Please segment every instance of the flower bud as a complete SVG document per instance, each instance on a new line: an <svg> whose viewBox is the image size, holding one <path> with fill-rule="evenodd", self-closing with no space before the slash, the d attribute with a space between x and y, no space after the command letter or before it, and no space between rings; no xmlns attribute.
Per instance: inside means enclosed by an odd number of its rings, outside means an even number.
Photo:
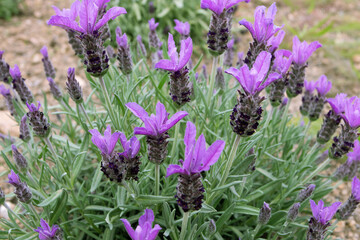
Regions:
<svg viewBox="0 0 360 240"><path fill-rule="evenodd" d="M304 201L305 200L310 197L315 189L315 185L314 184L310 184L308 187L300 191L297 197L296 201L300 202L300 203Z"/></svg>
<svg viewBox="0 0 360 240"><path fill-rule="evenodd" d="M27 114L25 114L22 118L20 123L20 127L19 128L20 134L19 138L23 140L24 142L28 142L29 141L31 137L30 138L30 133L29 126L27 122Z"/></svg>
<svg viewBox="0 0 360 240"><path fill-rule="evenodd" d="M295 221L298 215L299 211L300 203L297 203L293 204L291 208L290 208L288 212L287 219L290 223L291 222Z"/></svg>
<svg viewBox="0 0 360 240"><path fill-rule="evenodd" d="M224 11L219 15L213 13L210 22L208 35L208 48L210 53L215 56L218 56L224 53L227 49L227 45L230 33L228 27L228 20L226 17L226 11Z"/></svg>
<svg viewBox="0 0 360 240"><path fill-rule="evenodd" d="M260 210L259 217L258 215L258 220L259 224L265 225L266 224L267 224L271 216L271 209L267 203L265 201L263 205L263 206Z"/></svg>
<svg viewBox="0 0 360 240"><path fill-rule="evenodd" d="M160 164L164 161L166 157L168 152L167 150L168 140L169 136L167 132L164 133L158 136L153 136L149 135L146 140L148 147L148 157L149 161L155 164Z"/></svg>
<svg viewBox="0 0 360 240"><path fill-rule="evenodd" d="M52 63L49 58L48 55L47 47L45 46L39 51L41 52L43 56L42 60L46 77L54 79L56 75L55 74L55 70L52 64Z"/></svg>
<svg viewBox="0 0 360 240"><path fill-rule="evenodd" d="M40 111L39 110L41 106L40 102L38 102L38 106L32 103L30 106L27 102L27 106L30 111L26 114L29 119L30 124L32 127L33 131L37 136L42 137L47 137L50 133L51 128L45 115Z"/></svg>
<svg viewBox="0 0 360 240"><path fill-rule="evenodd" d="M13 144L12 147L12 151L14 160L19 169L24 170L25 170L28 168L28 164L27 161L23 155L18 151L17 147Z"/></svg>
<svg viewBox="0 0 360 240"><path fill-rule="evenodd" d="M67 78L66 87L71 98L75 103L79 104L83 102L82 90L78 81L76 80L75 75L75 68L69 68L68 70L68 74Z"/></svg>
<svg viewBox="0 0 360 240"><path fill-rule="evenodd" d="M59 87L52 78L48 77L50 78L47 78L48 82L49 82L50 90L52 94L55 99L60 100L62 97L62 93Z"/></svg>
<svg viewBox="0 0 360 240"><path fill-rule="evenodd" d="M216 224L214 220L212 219L210 219L209 224L208 224L206 232L207 236L209 236L209 237L214 234L216 233Z"/></svg>
<svg viewBox="0 0 360 240"><path fill-rule="evenodd" d="M204 197L203 193L205 192L201 179L201 174L199 173L189 175L185 174L179 174L178 181L177 189L177 193L176 196L178 205L182 208L184 212L201 209L202 203L202 201Z"/></svg>
<svg viewBox="0 0 360 240"><path fill-rule="evenodd" d="M180 106L181 106L191 101L191 96L193 91L193 87L191 82L189 81L189 77L188 73L189 71L187 67L185 67L175 72L170 73L170 95L173 101L179 105Z"/></svg>

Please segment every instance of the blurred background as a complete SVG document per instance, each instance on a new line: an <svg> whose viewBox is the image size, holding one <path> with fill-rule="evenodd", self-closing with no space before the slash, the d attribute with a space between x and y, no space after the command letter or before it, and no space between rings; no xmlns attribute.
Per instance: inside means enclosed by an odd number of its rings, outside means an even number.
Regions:
<svg viewBox="0 0 360 240"><path fill-rule="evenodd" d="M320 41L323 45L310 60L310 64L307 73L307 80L317 80L322 74L326 74L329 80L333 81L333 89L329 95L333 97L336 93L344 92L350 95L359 95L360 91L360 0L277 0L278 10L275 23L279 25L285 24L286 37L280 48L291 49L293 36L298 35L301 40L312 41ZM0 0L0 49L5 51L3 58L12 67L17 63L32 92L41 99L43 92L49 92L48 83L43 72L40 50L43 45L48 45L49 55L57 71L56 81L64 90L67 67L76 67L78 79L85 90L89 88L79 60L74 54L69 44L66 32L58 28L48 26L46 22L54 12L51 6L55 5L61 9L70 7L72 0ZM167 41L167 32L175 33L173 20L188 21L191 26L191 36L194 41L194 51L193 58L194 62L204 54L203 64L210 65L210 59L206 49L206 35L211 13L210 11L200 9L200 0L112 0L109 5L125 7L128 13L111 22L111 29L113 34L116 26L120 26L123 32L127 33L131 41L135 46L137 34L142 35L144 41L147 42L148 28L148 20L154 17L160 24L157 31L162 41ZM237 41L236 46L237 51L247 51L251 37L245 28L236 23L243 18L253 21L253 14L256 6L261 5L270 6L273 1L251 0L250 4L240 3L234 17L232 32ZM335 234L343 239L360 239L359 228L360 216L359 212L347 222L340 222ZM8 134L9 130L11 135L18 136L18 126L9 116L2 98L0 98L0 133ZM333 195L348 195L342 192L341 187ZM294 105L295 111L301 101L298 96L298 105ZM56 101L49 96L49 104ZM1 166L0 172L4 172ZM112 45L116 47L115 41Z"/></svg>

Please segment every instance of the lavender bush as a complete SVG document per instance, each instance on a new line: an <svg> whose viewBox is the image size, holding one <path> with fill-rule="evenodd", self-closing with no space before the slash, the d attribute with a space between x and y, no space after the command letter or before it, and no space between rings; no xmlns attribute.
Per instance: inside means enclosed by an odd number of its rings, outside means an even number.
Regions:
<svg viewBox="0 0 360 240"><path fill-rule="evenodd" d="M50 92L58 104L50 106L46 99L40 104L28 88L18 66L10 67L6 62L6 55L0 50L1 90L12 117L18 122L21 135L10 141L4 138L1 155L7 165L9 182L14 188L14 194L5 195L0 188L0 203L8 210L9 218L0 220L0 239L104 239L172 239L176 240L195 239L328 239L337 224L330 222L335 215L340 221L349 217L360 202L358 171L360 146L357 140L360 115L360 99L342 94L328 100L326 96L332 84L323 75L318 82L305 81L305 69L313 60L312 53L322 45L317 42L308 44L295 37L292 52L279 47L286 32L275 25L276 2L269 7L259 6L255 11L255 20L253 24L244 19L238 22L249 30L253 38L247 55L239 54L238 64L232 65L237 43L232 40L231 22L236 4L250 0L202 0L198 6L212 11L207 41L203 41L213 56L213 64L209 76L201 58L192 64L193 43L188 19L174 19L176 26L165 40L158 33L162 19L149 19L149 32L132 38L119 28L110 34L116 34L118 46L116 57L118 62L111 61L115 54L108 55L105 45L109 36L108 22L117 18L127 19L126 9L122 7L107 7L111 0L76 0L69 9L60 10L54 7L56 13L47 24L63 28L68 34L70 43L80 59L92 90L90 96L84 93L77 80L73 66L69 66L66 89L62 90L55 82L56 74L46 47L42 49L44 68L44 81L49 81ZM333 188L331 182L353 180L352 194L346 203L324 203ZM310 120L307 127L294 125L289 109L291 99L303 92L305 84L305 92L300 112ZM324 175L324 171L333 160L347 155L348 161L331 176ZM324 119L316 137L306 133L310 124L319 117ZM5 201L15 197L19 202L13 210ZM326 115L322 115L322 110L328 102L332 108ZM329 150L327 158L317 161L324 150ZM148 38L151 45L148 49L142 40ZM181 40L178 49L174 37ZM322 145L332 140L331 146ZM156 4L149 6L155 12ZM234 84L235 78L240 84Z"/></svg>

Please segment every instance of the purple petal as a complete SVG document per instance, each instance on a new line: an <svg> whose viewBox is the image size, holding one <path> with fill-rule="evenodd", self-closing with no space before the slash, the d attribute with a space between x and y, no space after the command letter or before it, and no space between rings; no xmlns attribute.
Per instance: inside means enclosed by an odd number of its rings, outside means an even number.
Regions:
<svg viewBox="0 0 360 240"><path fill-rule="evenodd" d="M191 168L187 170L191 173L195 173L200 169L203 162L204 156L206 152L206 142L205 138L203 134L201 134L196 142L193 155L192 162L190 167Z"/></svg>
<svg viewBox="0 0 360 240"><path fill-rule="evenodd" d="M315 202L311 199L310 200L310 205L314 218L318 220L319 222L319 216L318 218L319 214L319 210L318 207Z"/></svg>
<svg viewBox="0 0 360 240"><path fill-rule="evenodd" d="M207 171L209 170L211 165L215 164L218 160L225 146L225 142L221 140L217 140L207 149L203 160L203 164L201 170L202 171Z"/></svg>
<svg viewBox="0 0 360 240"><path fill-rule="evenodd" d="M10 94L10 90L6 88L4 84L1 84L0 87L0 95L1 93L4 97L5 96Z"/></svg>
<svg viewBox="0 0 360 240"><path fill-rule="evenodd" d="M127 139L125 134L121 132L119 132L120 134L120 138L119 136L121 144L124 150L125 150L126 145L127 143Z"/></svg>
<svg viewBox="0 0 360 240"><path fill-rule="evenodd" d="M152 228L148 236L147 240L155 240L159 232L162 228L161 229L160 225L156 224L153 229Z"/></svg>
<svg viewBox="0 0 360 240"><path fill-rule="evenodd" d="M98 147L100 151L104 154L108 152L108 149L102 135L100 133L97 129L93 129L88 131L92 134L92 138L91 139L94 145Z"/></svg>
<svg viewBox="0 0 360 240"><path fill-rule="evenodd" d="M352 194L357 201L360 201L360 181L356 176L353 178L352 185Z"/></svg>
<svg viewBox="0 0 360 240"><path fill-rule="evenodd" d="M9 183L15 186L19 184L20 184L21 181L18 175L11 169L10 175L9 173L8 175Z"/></svg>
<svg viewBox="0 0 360 240"><path fill-rule="evenodd" d="M94 28L96 21L98 13L98 8L96 4L93 1L89 0L83 0L79 10L79 20L81 28L85 30L85 34L86 33L92 34L95 29Z"/></svg>
<svg viewBox="0 0 360 240"><path fill-rule="evenodd" d="M47 24L60 27L64 29L71 29L78 32L82 33L86 33L85 30L78 26L77 22L68 18L69 17L57 16L53 16L48 20Z"/></svg>
<svg viewBox="0 0 360 240"><path fill-rule="evenodd" d="M161 129L160 134L165 132L171 128L176 124L182 119L188 115L189 114L185 111L181 111L176 113L168 120L167 120L166 124L163 125Z"/></svg>
<svg viewBox="0 0 360 240"><path fill-rule="evenodd" d="M166 59L164 59L160 60L157 64L156 62L155 67L157 69L161 69L173 72L174 70L175 72L176 64L170 60Z"/></svg>
<svg viewBox="0 0 360 240"><path fill-rule="evenodd" d="M252 23L249 22L245 19L241 19L243 20L239 21L239 24L242 25L248 29L251 34L253 38L253 39L257 39L255 31L253 26Z"/></svg>
<svg viewBox="0 0 360 240"><path fill-rule="evenodd" d="M120 134L120 132L116 132L112 134L110 139L109 141L108 150L108 154L111 155L114 149L116 144L120 137L121 132Z"/></svg>
<svg viewBox="0 0 360 240"><path fill-rule="evenodd" d="M40 51L41 53L44 57L44 58L48 58L48 54L47 47L45 46L43 46Z"/></svg>
<svg viewBox="0 0 360 240"><path fill-rule="evenodd" d="M179 61L179 57L173 36L170 32L169 34L168 41L168 54L170 58L173 63L174 64L176 65Z"/></svg>
<svg viewBox="0 0 360 240"><path fill-rule="evenodd" d="M161 128L162 125L166 123L168 116L169 115L166 110L164 105L160 102L158 102L156 106L156 123L158 128Z"/></svg>
<svg viewBox="0 0 360 240"><path fill-rule="evenodd" d="M167 169L167 172L166 177L168 177L172 175L177 173L180 174L185 174L185 171L181 166L173 164L170 164Z"/></svg>
<svg viewBox="0 0 360 240"><path fill-rule="evenodd" d="M149 222L151 225L152 223L153 222L155 218L154 219L154 214L152 210L150 209L145 209L145 214L140 217L139 220L139 224L141 227L147 222Z"/></svg>
<svg viewBox="0 0 360 240"><path fill-rule="evenodd" d="M143 121L144 121L144 119L148 117L148 114L141 106L134 102L130 102L124 105L132 112L132 113Z"/></svg>
<svg viewBox="0 0 360 240"><path fill-rule="evenodd" d="M271 84L273 82L281 78L282 76L278 73L273 72L273 73L270 74L265 82L259 86L256 90L256 92L260 92L261 91Z"/></svg>
<svg viewBox="0 0 360 240"><path fill-rule="evenodd" d="M151 135L151 134L146 128L140 127L135 127L134 130L134 134L137 135Z"/></svg>
<svg viewBox="0 0 360 240"><path fill-rule="evenodd" d="M270 66L271 58L271 54L268 52L262 51L258 56L255 61L254 66L253 64L253 69L255 69L257 73L257 78L256 76L257 82L262 82L267 74Z"/></svg>
<svg viewBox="0 0 360 240"><path fill-rule="evenodd" d="M180 59L179 63L176 68L175 70L177 71L183 68L189 61L192 55L193 49L193 43L191 38L190 37L185 40L182 40L181 42Z"/></svg>
<svg viewBox="0 0 360 240"><path fill-rule="evenodd" d="M241 2L245 2L248 3L251 1L249 0L228 0L226 3L225 8L228 9Z"/></svg>
<svg viewBox="0 0 360 240"><path fill-rule="evenodd" d="M20 79L21 77L21 73L17 64L15 64L14 67L9 69L9 72L12 78L15 79Z"/></svg>
<svg viewBox="0 0 360 240"><path fill-rule="evenodd" d="M137 155L140 149L140 141L136 138L138 137L134 136L130 139L131 153L130 157L133 158Z"/></svg>
<svg viewBox="0 0 360 240"><path fill-rule="evenodd" d="M191 148L191 146L195 145L196 139L196 127L192 122L188 121L186 127L184 138L185 150L185 155L188 155L188 153Z"/></svg>
<svg viewBox="0 0 360 240"><path fill-rule="evenodd" d="M132 229L131 225L127 219L120 219L123 223L126 229L126 230L131 238L134 239L136 239L135 232L133 228Z"/></svg>
<svg viewBox="0 0 360 240"><path fill-rule="evenodd" d="M125 9L126 8L118 7L114 7L110 9L105 13L105 14L97 23L94 29L94 30L98 30L99 29L103 26L109 21L112 19L113 20L117 17L122 14L126 14L127 13Z"/></svg>

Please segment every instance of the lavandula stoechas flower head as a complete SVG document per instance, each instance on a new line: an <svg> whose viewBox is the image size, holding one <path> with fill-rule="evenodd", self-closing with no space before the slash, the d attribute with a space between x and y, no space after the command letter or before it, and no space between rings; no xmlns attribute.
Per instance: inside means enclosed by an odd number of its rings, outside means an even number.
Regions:
<svg viewBox="0 0 360 240"><path fill-rule="evenodd" d="M280 44L282 40L284 32L282 32L279 36L275 37L273 36L283 27L276 26L274 23L276 12L277 12L276 3L273 3L268 9L265 14L266 8L265 6L258 6L255 11L254 18L255 16L254 24L251 23L244 19L239 22L239 24L244 26L248 29L251 34L254 41L250 45L245 62L251 68L259 54L263 51L267 51L271 48L272 52L276 50Z"/></svg>
<svg viewBox="0 0 360 240"><path fill-rule="evenodd" d="M346 202L342 205L340 207L338 211L338 215L337 215L339 219L344 220L348 219L352 214L355 210L360 202L360 180L355 176L353 177L352 186L352 191L350 196Z"/></svg>
<svg viewBox="0 0 360 240"><path fill-rule="evenodd" d="M225 142L221 140L217 140L208 148L206 148L206 140L202 133L196 141L196 126L191 122L187 122L184 139L185 149L185 159L180 161L181 165L170 164L168 168L166 177L175 174L179 174L178 181L176 198L178 204L185 212L193 210L198 210L201 208L204 189L201 179L201 172L209 170L211 165L215 164L219 158L225 146Z"/></svg>
<svg viewBox="0 0 360 240"><path fill-rule="evenodd" d="M157 164L161 164L165 159L167 155L167 147L168 143L167 139L169 138L167 131L180 121L183 118L189 114L184 111L180 111L176 113L168 120L169 114L166 110L164 105L160 102L157 103L156 110L156 115L152 114L150 117L148 114L141 106L134 102L126 103L126 106L132 113L143 121L146 127L135 127L134 134L139 135L143 135L147 136L148 152L148 158L150 162Z"/></svg>
<svg viewBox="0 0 360 240"><path fill-rule="evenodd" d="M84 57L84 63L87 67L87 72L96 77L102 77L107 71L109 66L108 63L109 59L103 45L103 38L102 33L107 30L103 28L110 20L115 18L122 14L126 14L126 10L121 7L114 7L103 13L104 9L103 7L106 1L100 1L84 0L79 3L72 5L70 11L75 13L71 16L66 14L58 13L49 19L48 24L60 27L66 30L71 30L77 32L81 41ZM78 16L79 18L79 23L75 21ZM100 19L99 17L100 13L104 15Z"/></svg>
<svg viewBox="0 0 360 240"><path fill-rule="evenodd" d="M119 67L120 69L123 73L125 75L132 73L132 59L129 45L128 44L128 39L126 33L122 34L120 27L117 27L116 32L116 39L118 46L118 53L117 58L119 62Z"/></svg>
<svg viewBox="0 0 360 240"><path fill-rule="evenodd" d="M229 9L235 5L240 2L250 2L250 0L201 0L201 8L206 9L210 9L213 13L210 22L208 36L208 48L211 54L215 56L218 56L224 53L227 49L227 43L230 35L229 22L230 19L228 18L226 13L228 9Z"/></svg>
<svg viewBox="0 0 360 240"><path fill-rule="evenodd" d="M83 96L81 87L78 81L76 80L75 75L75 68L69 68L67 73L67 77L66 88L71 98L75 103L79 104L83 102Z"/></svg>
<svg viewBox="0 0 360 240"><path fill-rule="evenodd" d="M25 158L18 150L16 146L17 145L12 144L12 151L14 160L17 166L20 170L26 170L28 168L28 164L26 159Z"/></svg>
<svg viewBox="0 0 360 240"><path fill-rule="evenodd" d="M53 78L49 77L47 79L49 83L50 89L50 91L55 99L57 100L61 100L62 96L62 93L59 87L55 82Z"/></svg>
<svg viewBox="0 0 360 240"><path fill-rule="evenodd" d="M263 224L261 225L267 224L267 223L269 220L271 216L271 209L268 203L265 202L264 201L263 206L260 210L259 214L258 219L259 224Z"/></svg>
<svg viewBox="0 0 360 240"><path fill-rule="evenodd" d="M153 228L152 225L155 219L153 211L150 209L145 209L145 214L140 217L138 223L139 224L134 231L133 227L132 229L130 222L126 219L121 219L128 233L132 240L155 240L158 234L161 229L160 225L156 224Z"/></svg>
<svg viewBox="0 0 360 240"><path fill-rule="evenodd" d="M174 28L174 30L175 30L181 35L181 39L183 40L187 39L190 35L190 24L187 22L182 22L176 19L174 21L176 25Z"/></svg>
<svg viewBox="0 0 360 240"><path fill-rule="evenodd" d="M336 131L341 121L341 115L345 110L345 106L348 100L347 99L347 95L343 93L339 93L341 94L337 94L335 98L331 98L327 99L327 101L330 105L332 109L325 115L321 128L317 134L317 140L320 144L324 144L328 142Z"/></svg>
<svg viewBox="0 0 360 240"><path fill-rule="evenodd" d="M136 136L134 136L128 140L124 134L120 132L120 141L124 151L120 153L118 153L119 157L124 163L126 170L126 180L131 179L138 180L138 175L140 163L140 156L138 156L138 155L140 148L140 143Z"/></svg>
<svg viewBox="0 0 360 240"><path fill-rule="evenodd" d="M272 71L278 73L282 76L281 77L270 85L269 99L272 106L275 107L280 106L282 102L286 88L286 87L288 80L288 71L292 63L292 55L291 51L285 50L279 50L275 52L275 58L273 61Z"/></svg>
<svg viewBox="0 0 360 240"><path fill-rule="evenodd" d="M324 105L326 101L326 96L325 96L330 90L332 86L332 85L331 81L328 81L326 76L322 75L316 82L316 84L315 88L317 89L318 95L314 96L312 100L311 99L311 104L309 110L309 117L310 121L316 121L319 117L323 109Z"/></svg>
<svg viewBox="0 0 360 240"><path fill-rule="evenodd" d="M301 202L302 202L311 196L313 192L314 191L316 186L313 184L311 184L304 189L300 191L297 197L296 201Z"/></svg>
<svg viewBox="0 0 360 240"><path fill-rule="evenodd" d="M192 39L190 37L185 40L181 40L180 53L178 53L173 37L174 36L169 32L168 45L168 54L171 59L163 59L156 63L155 68L166 70L171 72L170 77L170 95L175 103L181 106L190 101L193 86L189 79L188 73L189 71L186 65L191 58L193 47Z"/></svg>
<svg viewBox="0 0 360 240"><path fill-rule="evenodd" d="M143 56L144 57L148 56L147 55L147 51L145 46L142 40L142 39L141 35L138 35L136 39L137 39L138 45L138 54ZM140 53L141 51L141 54Z"/></svg>
<svg viewBox="0 0 360 240"><path fill-rule="evenodd" d="M30 139L31 138L30 133L29 124L28 126L27 120L28 118L26 113L22 118L20 124L19 130L20 134L19 138L23 140L24 142L28 142Z"/></svg>
<svg viewBox="0 0 360 240"><path fill-rule="evenodd" d="M156 32L156 28L158 27L159 23L156 23L154 18L153 18L148 21L150 33L149 31L149 43L150 47L151 47L157 50L160 49L161 44L158 36Z"/></svg>
<svg viewBox="0 0 360 240"><path fill-rule="evenodd" d="M360 98L356 97L354 98L350 98L345 105L344 111L341 115L345 122L345 123L342 127L341 131L339 136L333 138L333 143L330 149L329 154L330 157L336 159L340 158L344 155L349 152L352 147L354 147L354 143L358 136L358 129L360 126Z"/></svg>
<svg viewBox="0 0 360 240"><path fill-rule="evenodd" d="M232 67L233 63L234 55L234 46L235 40L233 37L227 44L227 49L224 56L224 65L230 67Z"/></svg>
<svg viewBox="0 0 360 240"><path fill-rule="evenodd" d="M114 153L114 149L116 144L120 137L121 133L117 132L112 133L110 124L109 124L104 132L104 136L96 129L88 130L92 135L92 139L93 144L97 146L101 152L102 157L101 166L101 170L111 181L115 181L120 184L125 179L126 175L126 169L124 161L124 158L120 158L119 154Z"/></svg>
<svg viewBox="0 0 360 240"><path fill-rule="evenodd" d="M298 215L300 206L300 203L294 203L290 209L289 209L287 217L287 221L291 222L295 221Z"/></svg>
<svg viewBox="0 0 360 240"><path fill-rule="evenodd" d="M17 197L20 202L27 203L31 201L32 195L32 194L29 188L25 182L21 182L19 175L17 174L11 169L11 171L9 175L8 176L9 181L7 182L9 183L15 187L15 189L14 193Z"/></svg>
<svg viewBox="0 0 360 240"><path fill-rule="evenodd" d="M231 68L224 72L230 74L238 80L244 92L239 91L240 97L237 104L234 108L230 118L230 123L234 132L242 136L249 136L255 133L262 115L262 110L261 103L265 98L259 96L260 92L266 87L277 79L281 78L280 74L273 72L268 75L269 67L270 69L271 54L264 51L260 53L255 62L251 70L246 64L239 69Z"/></svg>
<svg viewBox="0 0 360 240"><path fill-rule="evenodd" d="M13 115L15 114L15 110L12 99L12 96L10 92L10 89L7 89L2 83L0 86L0 94L4 97L6 104L7 107L10 112L11 115Z"/></svg>
<svg viewBox="0 0 360 240"><path fill-rule="evenodd" d="M36 228L38 229L34 229L34 231L39 233L39 239L42 240L61 240L63 239L62 236L59 226L55 225L54 224L51 228L50 225L43 219L40 220L40 225L41 227Z"/></svg>
<svg viewBox="0 0 360 240"><path fill-rule="evenodd" d="M293 46L292 50L293 56L293 64L291 72L287 89L287 93L289 97L293 98L302 93L302 89L304 85L305 75L305 71L307 66L307 62L310 57L316 50L323 46L318 42L313 42L309 44L305 41L301 43L299 39L296 35L293 39Z"/></svg>
<svg viewBox="0 0 360 240"><path fill-rule="evenodd" d="M13 80L12 82L13 86L13 87L19 95L23 103L31 103L33 100L33 96L31 92L25 83L25 79L23 78L19 69L18 64L17 66L15 63L14 68L10 68L10 74Z"/></svg>
<svg viewBox="0 0 360 240"><path fill-rule="evenodd" d="M310 204L313 215L310 219L309 223L309 227L307 235L307 240L323 240L325 237L326 232L328 227L331 225L329 221L330 221L335 214L337 210L341 204L341 202L336 202L334 203L330 206L326 207L325 208L324 203L321 199L318 203L318 205L312 200L310 200Z"/></svg>
<svg viewBox="0 0 360 240"><path fill-rule="evenodd" d="M268 51L274 55L274 54L279 47L283 40L285 36L285 31L281 30L280 30L277 35L273 35L267 42Z"/></svg>
<svg viewBox="0 0 360 240"><path fill-rule="evenodd" d="M303 116L308 116L312 102L313 100L314 102L314 94L313 94L317 84L317 82L313 81L309 81L305 80L304 82L305 92L303 96L302 97L302 104L300 107L300 111Z"/></svg>
<svg viewBox="0 0 360 240"><path fill-rule="evenodd" d="M46 77L54 79L56 75L55 74L55 70L52 64L52 63L49 58L47 48L46 46L43 46L40 51L43 56L42 60Z"/></svg>
<svg viewBox="0 0 360 240"><path fill-rule="evenodd" d="M347 154L347 161L336 169L334 176L335 179L352 179L357 174L359 166L360 160L360 145L359 140L355 140L353 150Z"/></svg>
<svg viewBox="0 0 360 240"><path fill-rule="evenodd" d="M0 51L0 81L2 81L6 83L9 83L11 78L9 70L10 70L9 64L7 64L3 58L4 51Z"/></svg>
<svg viewBox="0 0 360 240"><path fill-rule="evenodd" d="M45 115L40 111L39 110L41 106L40 102L37 102L37 107L34 103L30 104L26 103L27 106L29 110L30 111L26 114L29 119L30 126L32 127L34 134L40 137L48 137L50 133L51 128Z"/></svg>

